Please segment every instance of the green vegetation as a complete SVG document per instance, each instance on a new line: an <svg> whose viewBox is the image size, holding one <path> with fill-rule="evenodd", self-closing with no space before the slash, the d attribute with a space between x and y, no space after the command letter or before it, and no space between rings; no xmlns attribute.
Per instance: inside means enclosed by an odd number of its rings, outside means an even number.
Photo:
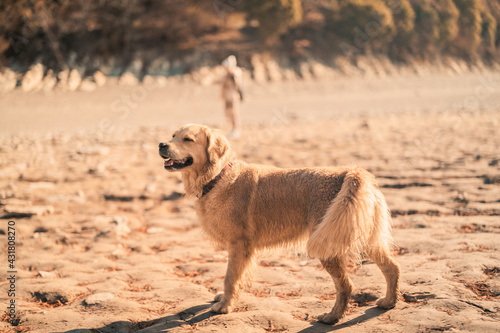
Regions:
<svg viewBox="0 0 500 333"><path fill-rule="evenodd" d="M396 31L392 13L383 0L351 0L347 1L339 0L333 0L332 5L337 9L334 13L330 26L334 33L340 36L344 39L352 41L355 47L362 49L363 48L371 52L383 50L387 43L393 39Z"/></svg>
<svg viewBox="0 0 500 333"><path fill-rule="evenodd" d="M460 12L459 19L459 33L455 41L455 45L460 53L467 58L473 58L478 55L478 51L481 41L482 21L481 14L482 0L454 0L455 4Z"/></svg>
<svg viewBox="0 0 500 333"><path fill-rule="evenodd" d="M482 27L481 32L481 36L485 44L486 50L494 50L495 46L495 39L497 31L497 20L487 11L482 11L481 14Z"/></svg>
<svg viewBox="0 0 500 333"><path fill-rule="evenodd" d="M443 52L450 51L450 46L457 35L459 30L458 25L459 12L452 0L424 0L413 3L416 14L414 35L412 36L414 41L410 43L413 52L422 56L428 56L433 55L437 52Z"/></svg>
<svg viewBox="0 0 500 333"><path fill-rule="evenodd" d="M394 21L396 34L391 44L391 52L399 58L404 58L410 49L415 37L415 20L416 14L409 0L402 0L398 1L394 0L385 0L385 2L391 11Z"/></svg>
<svg viewBox="0 0 500 333"><path fill-rule="evenodd" d="M244 2L244 10L248 15L249 19L256 19L259 23L258 30L261 37L266 41L273 41L292 26L302 21L302 8L300 0L254 0Z"/></svg>
<svg viewBox="0 0 500 333"><path fill-rule="evenodd" d="M433 5L437 12L439 17L439 39L438 46L440 50L445 50L449 48L455 38L457 37L459 30L458 26L459 12L453 1L454 0L434 0Z"/></svg>
<svg viewBox="0 0 500 333"><path fill-rule="evenodd" d="M431 59L440 55L449 55L471 60L482 58L491 61L500 61L500 1L496 0L246 0L166 0L162 1L144 0L111 0L107 1L59 0L4 0L0 4L0 65L7 64L24 66L40 58L47 66L57 69L70 62L101 63L112 58L124 67L139 54L147 54L151 58L162 56L172 59L179 59L189 54L198 53L199 58L221 60L230 52L242 59L249 59L252 53L266 50L294 58L313 57L329 58L346 52L358 54L383 54L398 60L413 58ZM143 59L147 66L148 59Z"/></svg>
<svg viewBox="0 0 500 333"><path fill-rule="evenodd" d="M486 12L490 13L497 23L495 32L494 43L493 48L498 47L500 44L500 1L496 0L486 0L486 5L484 9ZM494 49L490 51L494 52Z"/></svg>
<svg viewBox="0 0 500 333"><path fill-rule="evenodd" d="M425 50L424 53L431 53L435 51L435 48L439 40L440 33L439 28L439 16L436 10L432 6L431 0L423 0L415 3L414 6L416 14L415 30L419 32L416 37L416 42L412 45L415 50Z"/></svg>

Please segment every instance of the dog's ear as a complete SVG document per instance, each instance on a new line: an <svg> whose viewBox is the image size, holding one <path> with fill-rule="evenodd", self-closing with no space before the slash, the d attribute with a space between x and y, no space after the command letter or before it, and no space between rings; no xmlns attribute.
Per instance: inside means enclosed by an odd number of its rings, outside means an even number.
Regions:
<svg viewBox="0 0 500 333"><path fill-rule="evenodd" d="M207 143L207 147L206 151L207 155L207 162L211 165L215 165L219 162L226 162L228 158L230 151L229 143L222 133L217 130L212 130L207 128L206 131Z"/></svg>

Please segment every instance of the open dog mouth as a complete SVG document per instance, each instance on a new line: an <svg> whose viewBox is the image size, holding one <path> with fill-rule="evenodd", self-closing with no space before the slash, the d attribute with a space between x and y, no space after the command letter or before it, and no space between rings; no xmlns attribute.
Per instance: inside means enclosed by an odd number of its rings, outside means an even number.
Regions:
<svg viewBox="0 0 500 333"><path fill-rule="evenodd" d="M178 170L189 166L193 164L193 159L192 157L188 157L182 160L176 160L163 156L161 156L165 159L164 164L164 168L168 170Z"/></svg>

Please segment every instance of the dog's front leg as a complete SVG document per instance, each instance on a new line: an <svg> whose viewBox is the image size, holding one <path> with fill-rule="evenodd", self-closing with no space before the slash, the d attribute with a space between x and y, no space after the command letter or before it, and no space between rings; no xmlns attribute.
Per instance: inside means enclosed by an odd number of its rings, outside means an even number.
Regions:
<svg viewBox="0 0 500 333"><path fill-rule="evenodd" d="M242 278L250 265L254 251L247 241L240 240L232 244L231 245L228 250L229 254L228 265L224 283L224 294L216 294L215 301L216 302L211 308L211 312L222 313L230 313L234 302L238 296Z"/></svg>

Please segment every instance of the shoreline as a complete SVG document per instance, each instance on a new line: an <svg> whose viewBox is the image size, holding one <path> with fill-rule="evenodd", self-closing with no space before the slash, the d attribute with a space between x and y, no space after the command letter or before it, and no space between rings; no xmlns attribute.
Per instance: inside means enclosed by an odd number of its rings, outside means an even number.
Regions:
<svg viewBox="0 0 500 333"><path fill-rule="evenodd" d="M246 98L241 111L243 125L265 122L272 116L281 117L287 115L304 119L328 118L346 115L356 115L373 113L418 112L429 110L455 111L500 110L500 72L489 71L484 73L414 75L390 77L355 78L343 77L328 80L294 81L260 84L247 80L245 87ZM199 122L223 127L225 122L217 84L204 86L191 82L170 82L167 86L154 85L120 86L115 79L92 92L24 92L17 90L0 97L0 136L36 133L84 131L96 131L105 133L111 130L130 129L143 126L160 126L175 127L185 123Z"/></svg>

